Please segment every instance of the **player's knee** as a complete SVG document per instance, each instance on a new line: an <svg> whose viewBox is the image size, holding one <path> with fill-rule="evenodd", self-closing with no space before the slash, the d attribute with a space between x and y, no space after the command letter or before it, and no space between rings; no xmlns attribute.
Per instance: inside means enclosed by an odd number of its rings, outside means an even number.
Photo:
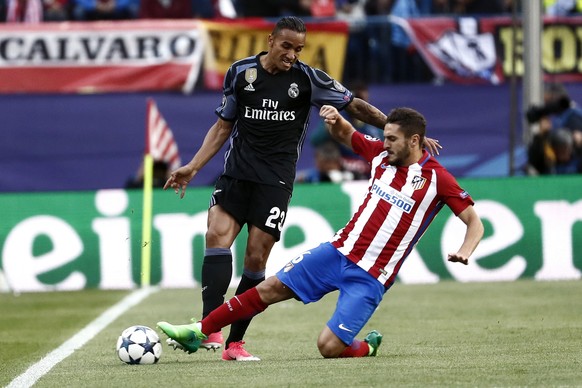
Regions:
<svg viewBox="0 0 582 388"><path fill-rule="evenodd" d="M208 230L205 236L205 240L206 246L216 246L219 240L219 238L216 232L214 231Z"/></svg>
<svg viewBox="0 0 582 388"><path fill-rule="evenodd" d="M209 228L205 235L206 247L230 247L232 244L232 238L230 237L232 233L229 231L223 230L221 231L214 228Z"/></svg>
<svg viewBox="0 0 582 388"><path fill-rule="evenodd" d="M317 345L321 355L326 358L334 358L339 357L346 347L346 346L337 335L332 332L326 325L318 337Z"/></svg>
<svg viewBox="0 0 582 388"><path fill-rule="evenodd" d="M346 346L338 347L337 344L332 341L325 340L321 338L319 338L317 343L320 354L325 358L337 358L341 353Z"/></svg>

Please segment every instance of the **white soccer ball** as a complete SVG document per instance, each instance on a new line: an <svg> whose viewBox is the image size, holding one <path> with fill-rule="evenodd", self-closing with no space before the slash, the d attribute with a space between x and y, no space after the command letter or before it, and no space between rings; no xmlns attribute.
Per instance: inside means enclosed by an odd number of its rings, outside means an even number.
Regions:
<svg viewBox="0 0 582 388"><path fill-rule="evenodd" d="M116 350L120 360L128 364L154 364L158 362L162 353L162 346L158 334L152 329L146 326L136 325L128 328L124 330L117 340Z"/></svg>

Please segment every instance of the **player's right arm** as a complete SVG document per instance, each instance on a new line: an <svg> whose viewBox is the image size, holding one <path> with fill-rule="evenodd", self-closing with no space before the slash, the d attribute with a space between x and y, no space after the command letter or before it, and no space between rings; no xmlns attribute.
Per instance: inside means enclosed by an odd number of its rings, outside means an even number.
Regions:
<svg viewBox="0 0 582 388"><path fill-rule="evenodd" d="M234 122L226 121L220 118L215 123L208 131L200 148L189 163L172 172L170 177L164 186L164 190L172 186L177 195L180 191L180 198L184 198L186 188L189 183L202 167L206 165L211 158L220 150L232 133Z"/></svg>
<svg viewBox="0 0 582 388"><path fill-rule="evenodd" d="M320 115L324 120L326 127L334 139L350 148L348 149L353 149L351 139L355 130L351 124L341 116L336 108L330 105L323 105L320 110Z"/></svg>

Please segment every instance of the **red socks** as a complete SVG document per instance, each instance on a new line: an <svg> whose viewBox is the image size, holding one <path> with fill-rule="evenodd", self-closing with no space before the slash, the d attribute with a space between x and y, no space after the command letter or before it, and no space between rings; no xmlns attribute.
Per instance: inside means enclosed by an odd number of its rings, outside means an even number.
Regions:
<svg viewBox="0 0 582 388"><path fill-rule="evenodd" d="M239 295L233 297L229 300L213 311L207 316L201 320L202 332L207 335L220 331L224 327L229 325L236 321L248 319L264 311L269 306L262 301L256 288L256 286ZM364 357L369 355L369 345L364 341L355 339L338 357Z"/></svg>
<svg viewBox="0 0 582 388"><path fill-rule="evenodd" d="M235 296L210 313L210 314L201 320L202 332L207 335L217 332L224 327L229 325L236 321L248 319L264 311L269 306L262 301L256 288L256 286L239 295Z"/></svg>
<svg viewBox="0 0 582 388"><path fill-rule="evenodd" d="M369 346L367 342L360 340L355 339L350 346L347 347L338 357L342 358L353 357L363 357L368 356L369 352Z"/></svg>

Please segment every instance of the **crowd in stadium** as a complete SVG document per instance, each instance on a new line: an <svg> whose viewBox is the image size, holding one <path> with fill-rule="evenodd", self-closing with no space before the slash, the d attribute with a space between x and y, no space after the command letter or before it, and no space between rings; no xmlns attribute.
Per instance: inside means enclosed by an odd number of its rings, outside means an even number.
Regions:
<svg viewBox="0 0 582 388"><path fill-rule="evenodd" d="M121 20L145 18L151 19L168 18L197 18L278 17L286 15L295 15L305 17L358 17L376 15L399 14L403 16L420 16L444 14L495 14L512 12L512 0L334 0L188 0L0 0L0 20L13 23L36 23L46 21L58 21ZM578 5L572 1L556 0L544 0L544 6L548 12L566 13L577 12Z"/></svg>
<svg viewBox="0 0 582 388"><path fill-rule="evenodd" d="M513 0L334 0L146 0L0 0L0 20L11 23L37 23L45 21L72 21L150 19L167 19L260 17L273 18L288 15L294 15L304 17L332 17L355 18L369 16L394 14L406 17L434 15L486 15L511 13ZM573 0L544 0L543 4L546 14L560 16L582 12L582 4ZM522 0L515 0L518 8Z"/></svg>

